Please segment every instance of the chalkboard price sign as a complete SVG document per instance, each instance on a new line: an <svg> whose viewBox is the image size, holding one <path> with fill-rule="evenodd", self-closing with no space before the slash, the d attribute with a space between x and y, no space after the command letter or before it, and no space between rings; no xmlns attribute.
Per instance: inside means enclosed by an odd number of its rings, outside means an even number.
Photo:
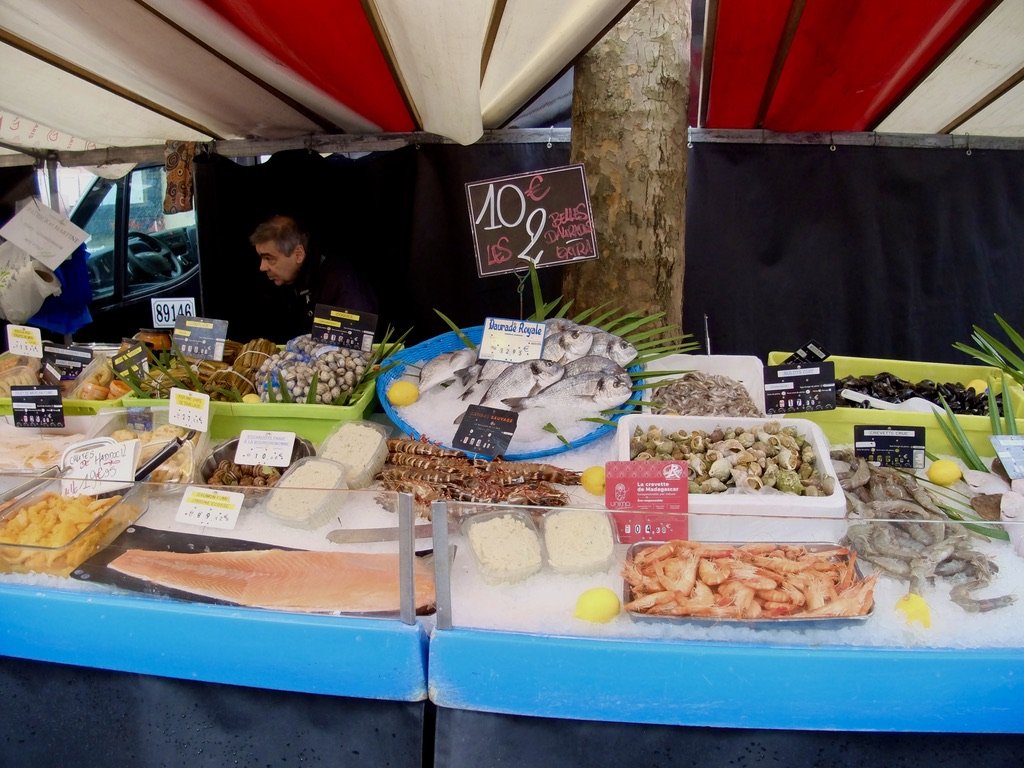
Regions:
<svg viewBox="0 0 1024 768"><path fill-rule="evenodd" d="M469 183L466 189L479 277L491 276L526 269L532 264L538 268L598 258L592 213L583 165L578 164Z"/></svg>

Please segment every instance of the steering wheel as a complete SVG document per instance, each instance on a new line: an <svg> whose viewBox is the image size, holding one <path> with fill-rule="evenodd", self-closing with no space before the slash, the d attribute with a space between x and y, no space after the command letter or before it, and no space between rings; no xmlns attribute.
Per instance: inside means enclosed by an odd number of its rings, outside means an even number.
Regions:
<svg viewBox="0 0 1024 768"><path fill-rule="evenodd" d="M140 272L145 276L158 280L167 280L179 277L183 272L182 265L169 246L149 234L131 230L128 234L128 250L127 255L129 267Z"/></svg>

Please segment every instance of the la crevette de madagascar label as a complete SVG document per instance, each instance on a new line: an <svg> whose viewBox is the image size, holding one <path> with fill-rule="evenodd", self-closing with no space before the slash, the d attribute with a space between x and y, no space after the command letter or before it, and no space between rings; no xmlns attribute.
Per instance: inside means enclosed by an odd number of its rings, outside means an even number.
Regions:
<svg viewBox="0 0 1024 768"><path fill-rule="evenodd" d="M605 506L612 512L621 543L644 541L688 538L688 471L686 461L614 461L606 463Z"/></svg>
<svg viewBox="0 0 1024 768"><path fill-rule="evenodd" d="M854 425L854 447L855 455L882 466L910 469L924 469L925 449L925 427Z"/></svg>

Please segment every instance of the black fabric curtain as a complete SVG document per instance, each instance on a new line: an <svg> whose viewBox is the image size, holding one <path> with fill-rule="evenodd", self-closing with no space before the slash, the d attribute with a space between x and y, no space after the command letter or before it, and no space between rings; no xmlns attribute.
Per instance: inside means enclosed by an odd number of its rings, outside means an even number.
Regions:
<svg viewBox="0 0 1024 768"><path fill-rule="evenodd" d="M1000 335L993 314L997 313L1024 330L1024 312L1019 277L1024 266L1024 152L863 147L695 143L689 154L684 309L684 328L703 340L706 314L713 353L766 355L771 350L792 350L815 338L832 354L972 364L974 359L951 348L955 341L969 342L973 324Z"/></svg>
<svg viewBox="0 0 1024 768"><path fill-rule="evenodd" d="M462 327L481 323L485 316L519 317L533 312L530 290L519 294L520 279L512 274L478 279L464 185L468 182L567 164L567 145L491 145L464 147L449 145L408 146L391 152L374 153L355 159L333 156L328 158L303 150L278 153L258 166L242 166L216 155L195 159L195 187L202 281L202 315L229 320L229 337L242 341L259 336L274 337L275 288L259 271L259 259L247 239L257 224L275 213L289 213L305 220L321 250L341 254L359 266L375 290L380 305L378 338L389 323L399 332L412 328L407 344L428 338L449 329L433 310L437 308ZM539 271L545 299L553 299L560 291L561 267L551 267Z"/></svg>

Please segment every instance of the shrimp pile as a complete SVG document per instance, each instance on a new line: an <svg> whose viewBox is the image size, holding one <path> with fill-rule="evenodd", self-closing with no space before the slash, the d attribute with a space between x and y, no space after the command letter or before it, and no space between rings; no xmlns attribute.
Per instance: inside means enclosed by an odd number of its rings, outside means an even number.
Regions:
<svg viewBox="0 0 1024 768"><path fill-rule="evenodd" d="M985 612L1012 604L1016 600L1012 594L981 599L970 594L989 585L998 568L996 562L971 547L969 531L943 513L927 490L910 475L892 468L875 466L848 450L833 450L832 455L841 484L846 494L848 514L859 519L850 524L844 541L878 571L896 579L909 581L909 592L920 595L925 586L938 578L955 580L949 595L952 601L968 612Z"/></svg>
<svg viewBox="0 0 1024 768"><path fill-rule="evenodd" d="M830 547L818 550L799 545L756 543L732 546L675 540L638 550L624 565L623 576L631 588L630 601L624 606L627 611L658 615L729 619L754 619L844 617L863 616L872 609L875 577L857 580L855 554L846 548Z"/></svg>

